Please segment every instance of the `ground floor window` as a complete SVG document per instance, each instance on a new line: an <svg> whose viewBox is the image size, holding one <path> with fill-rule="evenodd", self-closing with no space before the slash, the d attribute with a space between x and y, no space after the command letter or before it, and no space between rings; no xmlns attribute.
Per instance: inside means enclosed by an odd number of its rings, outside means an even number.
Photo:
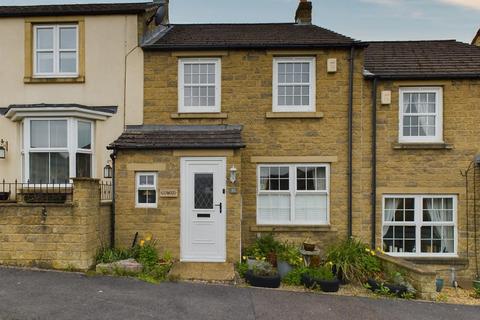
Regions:
<svg viewBox="0 0 480 320"><path fill-rule="evenodd" d="M136 172L136 207L141 207L146 208L144 207L157 208L157 174L154 172Z"/></svg>
<svg viewBox="0 0 480 320"><path fill-rule="evenodd" d="M276 164L268 165L259 165L257 169L257 224L280 225L315 225L328 224L329 182L329 166L325 164Z"/></svg>
<svg viewBox="0 0 480 320"><path fill-rule="evenodd" d="M54 184L59 183L68 183L71 177L93 177L92 166L94 153L93 142L93 131L94 127L91 121L72 118L25 118L23 124L23 135L24 139L23 150L25 180L30 183Z"/></svg>
<svg viewBox="0 0 480 320"><path fill-rule="evenodd" d="M450 195L396 195L394 196L384 196L383 205L383 230L382 234L383 250L393 255L456 255L456 216L457 200L456 196Z"/></svg>

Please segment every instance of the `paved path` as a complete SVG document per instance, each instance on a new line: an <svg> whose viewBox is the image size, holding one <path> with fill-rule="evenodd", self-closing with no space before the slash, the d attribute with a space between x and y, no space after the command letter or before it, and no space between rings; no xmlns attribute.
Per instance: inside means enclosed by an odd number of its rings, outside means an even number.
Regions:
<svg viewBox="0 0 480 320"><path fill-rule="evenodd" d="M102 277L88 277L80 274L0 268L0 319L113 319L117 320L130 319L240 319L244 320L255 319L327 319L331 320L344 319L386 319L390 320L399 319L436 319L472 320L480 318L480 307L473 307L384 299L374 299L333 296L310 293L299 293L274 290L249 288L237 288L230 286L195 284L189 283L166 283L155 285L128 278Z"/></svg>

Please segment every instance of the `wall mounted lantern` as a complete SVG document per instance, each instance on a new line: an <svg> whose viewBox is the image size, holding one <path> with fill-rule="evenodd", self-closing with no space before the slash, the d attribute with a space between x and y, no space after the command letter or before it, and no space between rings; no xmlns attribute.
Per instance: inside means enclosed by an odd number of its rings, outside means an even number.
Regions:
<svg viewBox="0 0 480 320"><path fill-rule="evenodd" d="M108 162L107 164L104 168L103 170L104 174L104 178L112 178L113 174L113 170L111 165Z"/></svg>
<svg viewBox="0 0 480 320"><path fill-rule="evenodd" d="M0 142L0 159L4 159L6 158L6 154L8 150L8 141L1 139Z"/></svg>
<svg viewBox="0 0 480 320"><path fill-rule="evenodd" d="M232 184L236 184L235 183L237 179L237 170L233 164L232 167L230 169L230 181Z"/></svg>

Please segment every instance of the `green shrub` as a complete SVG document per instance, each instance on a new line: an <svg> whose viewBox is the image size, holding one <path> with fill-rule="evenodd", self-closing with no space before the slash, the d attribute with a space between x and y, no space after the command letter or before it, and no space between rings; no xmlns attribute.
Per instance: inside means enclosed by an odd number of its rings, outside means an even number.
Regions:
<svg viewBox="0 0 480 320"><path fill-rule="evenodd" d="M305 273L313 279L320 280L334 280L335 278L330 266L321 266L321 267L313 268L308 268Z"/></svg>
<svg viewBox="0 0 480 320"><path fill-rule="evenodd" d="M349 281L361 283L365 282L368 278L375 277L381 270L381 265L379 260L374 251L369 249L369 247L360 241L352 238L349 238L329 248L326 255L327 261L336 266L337 272L341 269L344 279Z"/></svg>
<svg viewBox="0 0 480 320"><path fill-rule="evenodd" d="M273 267L269 262L265 261L260 261L254 265L252 270L254 275L259 276L266 276L264 277L273 276L277 274L277 273L273 268Z"/></svg>
<svg viewBox="0 0 480 320"><path fill-rule="evenodd" d="M279 246L278 251L277 257L278 261L284 261L295 267L301 265L303 261L302 255L300 253L298 246L295 245L291 243L286 242Z"/></svg>
<svg viewBox="0 0 480 320"><path fill-rule="evenodd" d="M155 266L159 261L159 255L157 249L155 245L155 241L149 241L147 242L142 242L138 245L135 248L135 259L144 266L144 268L150 269L151 268Z"/></svg>
<svg viewBox="0 0 480 320"><path fill-rule="evenodd" d="M126 249L117 248L101 247L98 251L95 258L96 264L101 263L109 263L117 261L126 259L133 258L133 254L132 250Z"/></svg>
<svg viewBox="0 0 480 320"><path fill-rule="evenodd" d="M270 253L275 252L275 253L279 251L281 247L281 243L275 240L272 234L267 234L256 239L255 243L251 246L244 249L244 256L249 257L253 257L257 259L257 260L261 260L266 257Z"/></svg>
<svg viewBox="0 0 480 320"><path fill-rule="evenodd" d="M240 277L244 278L245 276L245 274L248 270L248 264L245 262L239 262L236 264L236 268L240 276Z"/></svg>
<svg viewBox="0 0 480 320"><path fill-rule="evenodd" d="M473 290L474 291L472 296L477 299L480 299L480 287L474 287Z"/></svg>
<svg viewBox="0 0 480 320"><path fill-rule="evenodd" d="M302 275L306 273L308 269L309 268L301 266L303 267L299 267L295 268L285 276L282 280L283 284L289 285L300 286L301 284L301 279Z"/></svg>

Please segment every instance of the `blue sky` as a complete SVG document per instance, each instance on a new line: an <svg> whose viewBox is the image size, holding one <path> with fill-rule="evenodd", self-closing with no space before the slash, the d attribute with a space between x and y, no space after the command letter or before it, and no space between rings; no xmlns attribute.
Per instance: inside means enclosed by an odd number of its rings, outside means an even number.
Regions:
<svg viewBox="0 0 480 320"><path fill-rule="evenodd" d="M399 40L422 39L455 39L469 43L480 26L480 0L312 0L314 7L314 23L360 40ZM287 22L292 21L298 0L171 0L171 23L241 22ZM0 0L0 5L12 5L66 3L119 2L144 2L149 0Z"/></svg>

